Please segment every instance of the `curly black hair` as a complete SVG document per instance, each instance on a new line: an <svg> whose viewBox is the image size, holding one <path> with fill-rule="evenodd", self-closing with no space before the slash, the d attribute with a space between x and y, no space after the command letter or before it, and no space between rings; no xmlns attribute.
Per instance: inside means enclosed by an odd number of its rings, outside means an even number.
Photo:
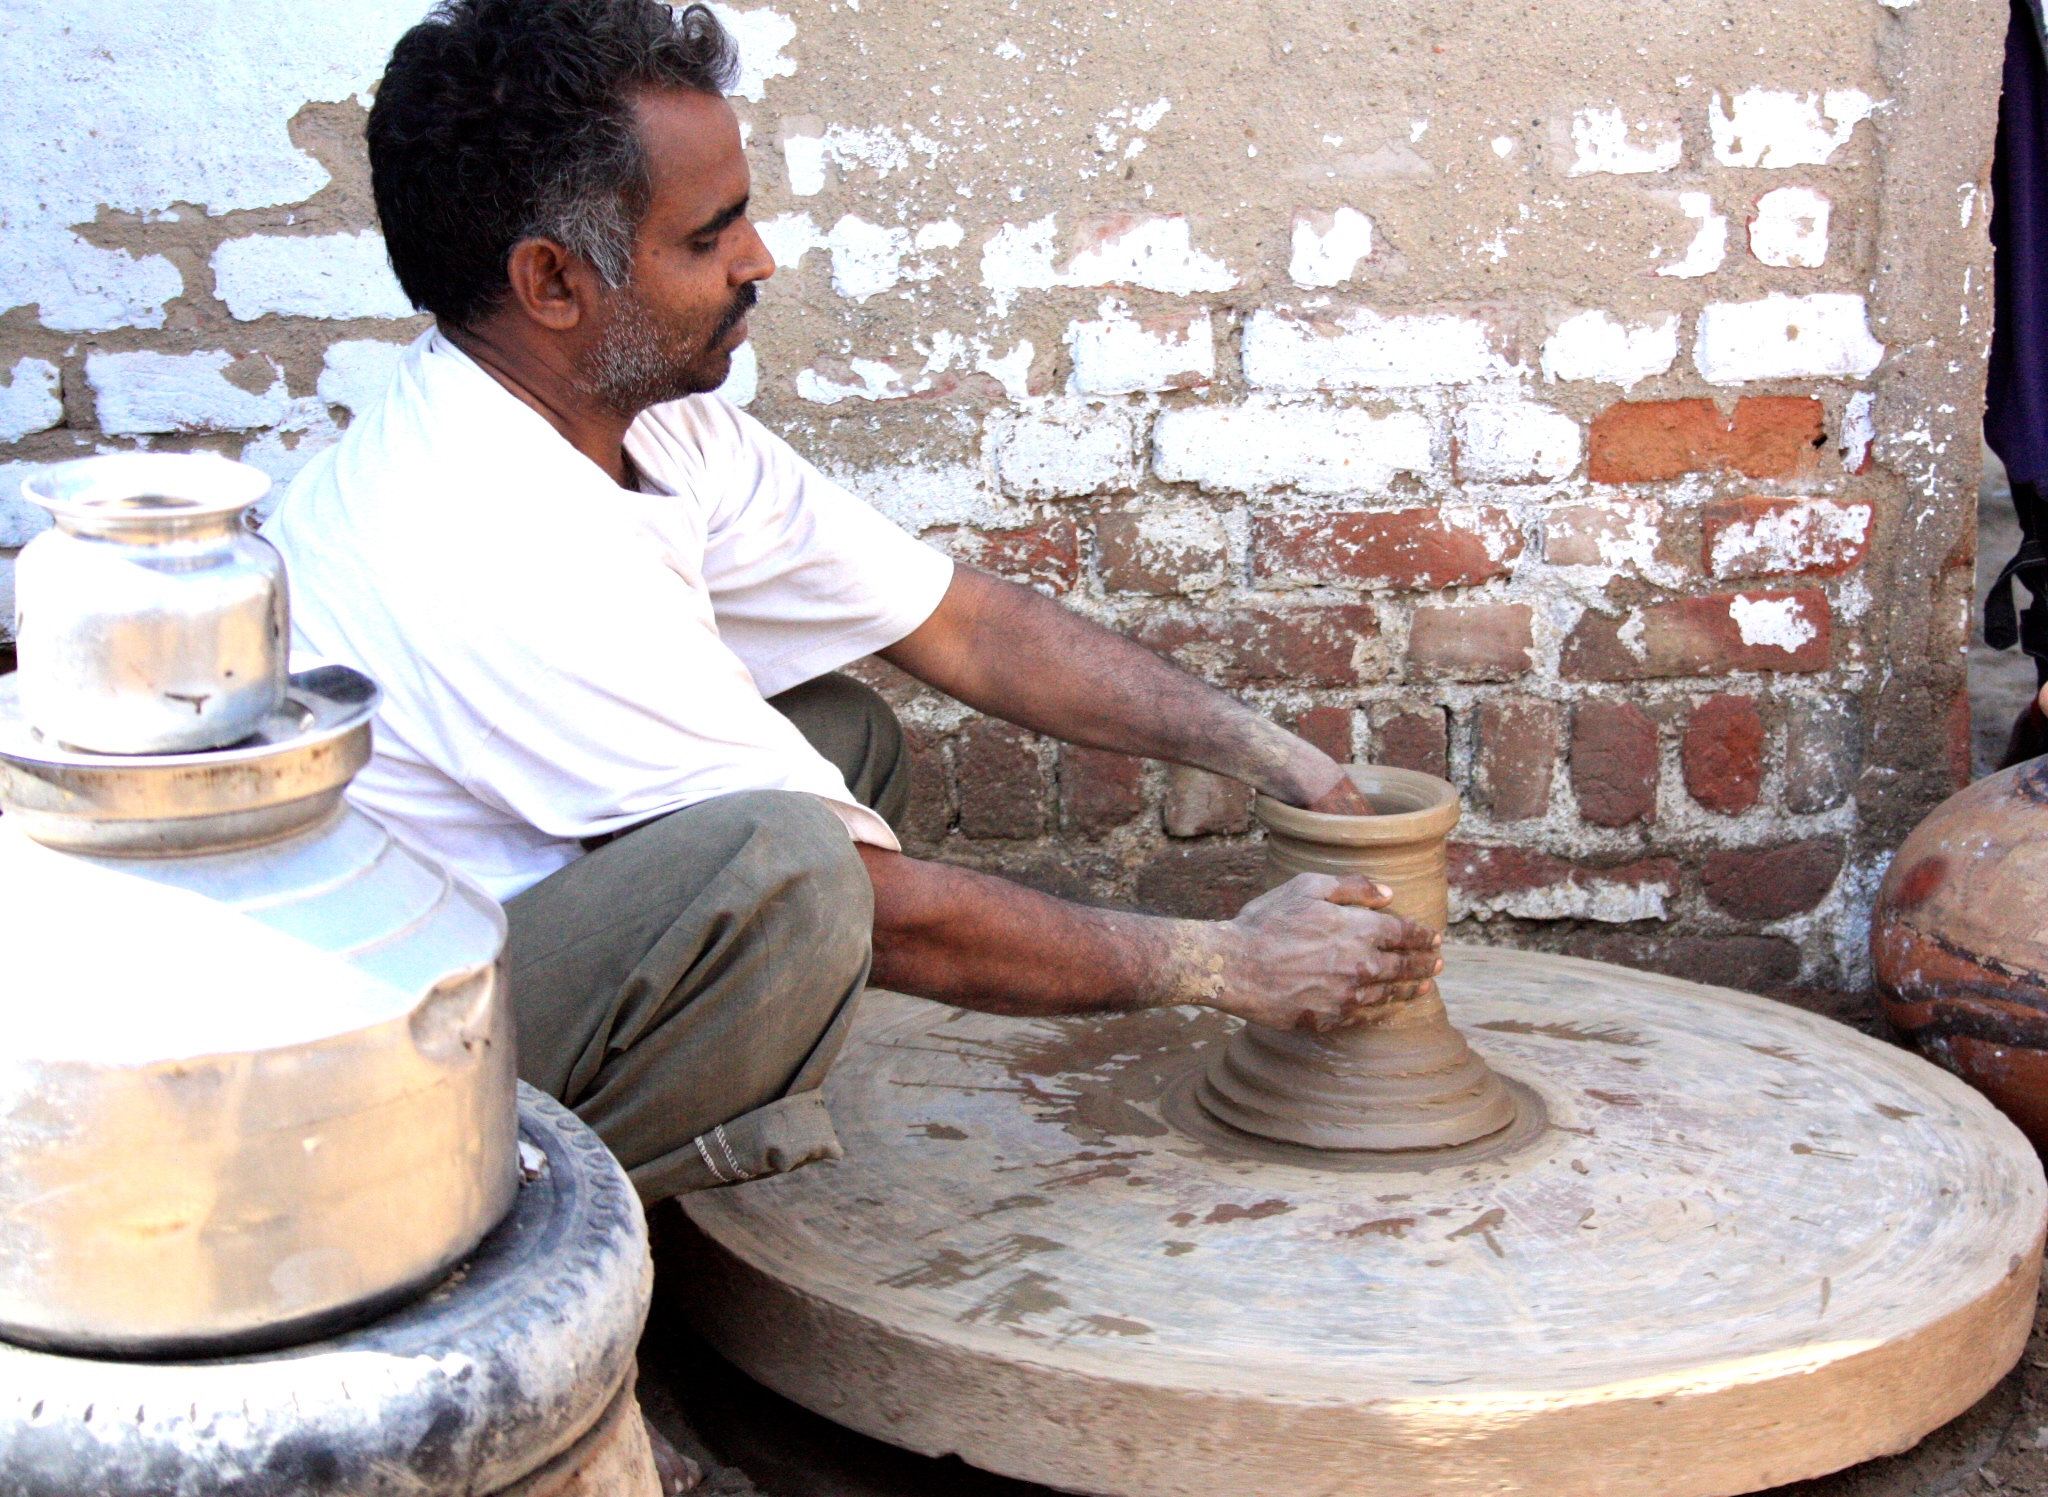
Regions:
<svg viewBox="0 0 2048 1497"><path fill-rule="evenodd" d="M508 295L507 261L522 238L548 237L586 260L614 288L629 280L631 246L651 190L632 112L632 95L642 89L683 89L721 96L734 84L739 62L736 44L704 4L691 4L677 14L655 0L445 0L398 41L370 112L366 133L374 196L394 272L412 302L447 325L463 327L489 315Z"/></svg>

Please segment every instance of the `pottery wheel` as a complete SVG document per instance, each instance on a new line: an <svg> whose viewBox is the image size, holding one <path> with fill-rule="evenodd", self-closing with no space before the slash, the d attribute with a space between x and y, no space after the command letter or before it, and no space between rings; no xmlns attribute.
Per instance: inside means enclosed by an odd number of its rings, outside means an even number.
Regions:
<svg viewBox="0 0 2048 1497"><path fill-rule="evenodd" d="M2048 1196L2034 1151L1975 1091L1905 1052L1769 1000L1573 959L1472 947L1448 951L1443 996L1471 1043L1526 1101L1516 1128L1443 1156L1317 1156L1187 1123L1181 1094L1232 1026L1204 1010L1171 1010L1105 1019L1009 1021L873 992L826 1090L847 1158L684 1201L699 1230L693 1294L708 1339L758 1380L842 1424L912 1449L1079 1492L1157 1497L1412 1497L1425 1492L1680 1497L1753 1491L1903 1449L1980 1398L2019 1357L2033 1313Z"/></svg>

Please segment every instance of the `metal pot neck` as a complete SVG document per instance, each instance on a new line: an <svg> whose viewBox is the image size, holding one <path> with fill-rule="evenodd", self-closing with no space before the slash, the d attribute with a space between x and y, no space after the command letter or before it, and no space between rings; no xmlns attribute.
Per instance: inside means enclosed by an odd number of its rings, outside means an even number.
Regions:
<svg viewBox="0 0 2048 1497"><path fill-rule="evenodd" d="M289 835L330 815L350 780L368 762L378 689L368 677L345 666L326 666L290 676L284 702L249 739L222 749L157 755L103 755L72 749L44 738L21 713L17 675L0 676L0 802L9 822L37 842L66 851L137 857L177 856L257 845Z"/></svg>
<svg viewBox="0 0 2048 1497"><path fill-rule="evenodd" d="M62 530L140 544L187 538L206 528L225 533L240 524L240 516L267 493L271 480L257 469L209 454L122 453L64 464L23 482L22 496L48 510Z"/></svg>

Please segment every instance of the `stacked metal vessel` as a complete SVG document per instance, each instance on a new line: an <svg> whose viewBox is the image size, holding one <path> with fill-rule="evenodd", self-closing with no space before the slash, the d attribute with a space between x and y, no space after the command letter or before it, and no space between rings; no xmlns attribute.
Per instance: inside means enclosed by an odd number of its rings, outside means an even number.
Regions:
<svg viewBox="0 0 2048 1497"><path fill-rule="evenodd" d="M494 902L347 805L343 791L369 757L377 686L344 665L287 673L289 602L281 560L247 520L268 483L257 471L211 456L134 454L64 465L23 488L57 523L18 559L18 672L0 679L0 884L7 935L0 966L0 1339L69 1358L224 1358L330 1338L403 1306L446 1277L506 1217L520 1191L520 1111L502 966L505 920ZM641 1268L608 1287L631 1334L644 1310L644 1228L626 1191ZM41 1490L21 1441L0 1416L0 1490ZM0 1385L23 1364L0 1357ZM448 1490L483 1490L452 1473ZM202 1473L174 1489L206 1490Z"/></svg>

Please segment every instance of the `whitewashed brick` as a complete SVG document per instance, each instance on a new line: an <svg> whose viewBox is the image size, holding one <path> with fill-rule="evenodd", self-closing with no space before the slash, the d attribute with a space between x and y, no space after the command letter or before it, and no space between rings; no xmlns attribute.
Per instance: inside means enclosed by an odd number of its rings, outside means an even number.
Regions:
<svg viewBox="0 0 2048 1497"><path fill-rule="evenodd" d="M44 360L24 357L14 364L7 384L0 387L0 443L12 443L28 435L50 429L63 420L63 409L59 393L61 376L58 367Z"/></svg>
<svg viewBox="0 0 2048 1497"><path fill-rule="evenodd" d="M1256 387L1287 391L1364 388L1402 388L1461 384L1501 378L1521 372L1496 350L1491 330L1481 320L1447 312L1383 315L1368 307L1326 313L1286 313L1261 309L1248 320L1243 336L1242 362L1246 380Z"/></svg>
<svg viewBox="0 0 2048 1497"><path fill-rule="evenodd" d="M991 293L997 316L1006 316L1021 291L1071 287L1134 286L1181 296L1226 290L1237 285L1237 276L1221 261L1195 250L1186 216L1157 217L1121 214L1085 221L1077 229L1075 250L1064 268L1055 268L1056 215L1049 215L1025 225L1003 223L983 245L980 254L981 282Z"/></svg>
<svg viewBox="0 0 2048 1497"><path fill-rule="evenodd" d="M1570 126L1574 153L1568 176L1599 174L1634 175L1666 172L1679 165L1684 151L1679 126L1669 121L1639 121L1631 128L1623 109L1592 107L1575 112Z"/></svg>
<svg viewBox="0 0 2048 1497"><path fill-rule="evenodd" d="M336 320L363 318L401 319L414 315L414 309L389 267L383 236L369 230L316 236L253 235L222 242L211 259L216 294L236 320L249 321L270 314Z"/></svg>
<svg viewBox="0 0 2048 1497"><path fill-rule="evenodd" d="M1816 268L1824 264L1828 248L1831 202L1825 195L1812 188L1794 186L1777 189L1761 196L1748 226L1751 253L1763 264L1783 268Z"/></svg>
<svg viewBox="0 0 2048 1497"><path fill-rule="evenodd" d="M1857 89L1831 90L1823 95L1753 88L1736 95L1731 112L1717 91L1709 107L1709 126L1715 158L1722 166L1776 168L1825 164L1849 140L1856 125L1871 115L1875 106L1870 97Z"/></svg>
<svg viewBox="0 0 2048 1497"><path fill-rule="evenodd" d="M794 196L815 196L822 193L826 184L826 144L821 123L815 117L799 116L782 120L780 139L789 191Z"/></svg>
<svg viewBox="0 0 2048 1497"><path fill-rule="evenodd" d="M1597 568L1610 575L1626 570L1645 573L1653 566L1660 541L1661 505L1652 499L1559 504L1546 511L1544 522L1544 560L1552 566Z"/></svg>
<svg viewBox="0 0 2048 1497"><path fill-rule="evenodd" d="M315 389L323 403L345 407L353 417L359 417L384 397L407 345L378 340L345 340L329 345L325 353L323 367Z"/></svg>
<svg viewBox="0 0 2048 1497"><path fill-rule="evenodd" d="M1656 274L1662 277L1696 279L1720 269L1726 257L1729 226L1727 216L1715 212L1712 196L1704 192L1686 192L1678 195L1679 208L1688 217L1700 225L1681 260L1658 268Z"/></svg>
<svg viewBox="0 0 2048 1497"><path fill-rule="evenodd" d="M1292 226L1290 276L1295 284L1308 289L1340 285L1354 275L1360 262L1372 255L1375 231L1372 219L1351 207L1340 207L1333 213L1298 211Z"/></svg>
<svg viewBox="0 0 2048 1497"><path fill-rule="evenodd" d="M49 468L50 463L0 463L0 550L19 548L51 525L52 521L48 511L21 496L21 486L24 481ZM0 631L12 627L11 609L0 615Z"/></svg>
<svg viewBox="0 0 2048 1497"><path fill-rule="evenodd" d="M249 431L278 425L290 413L291 401L280 370L270 364L271 379L266 389L253 393L228 380L224 372L238 361L224 350L175 355L145 352L93 353L86 361L86 377L95 393L98 423L106 434L119 435Z"/></svg>
<svg viewBox="0 0 2048 1497"><path fill-rule="evenodd" d="M1153 468L1167 482L1193 482L1209 491L1248 492L1287 487L1318 495L1383 492L1398 473L1427 473L1434 465L1432 424L1419 413L1404 410L1380 417L1363 411L1302 407L1243 406L1176 410L1163 413L1153 427Z"/></svg>
<svg viewBox="0 0 2048 1497"><path fill-rule="evenodd" d="M1797 297L1774 293L1757 302L1710 304L1701 312L1693 358L1701 377L1714 384L1810 377L1865 377L1879 365L1886 350L1869 332L1864 298L1854 294L1826 293Z"/></svg>
<svg viewBox="0 0 2048 1497"><path fill-rule="evenodd" d="M1029 413L999 413L990 418L987 429L989 450L1001 492L1018 498L1045 499L1077 497L1132 488L1139 478L1137 427L1140 416L1122 407L1075 404L1053 404Z"/></svg>
<svg viewBox="0 0 2048 1497"><path fill-rule="evenodd" d="M1860 560L1868 546L1873 510L1870 504L1822 498L1757 501L1748 506L1749 512L1716 529L1709 527L1708 562L1713 577L1724 579L1843 570Z"/></svg>
<svg viewBox="0 0 2048 1497"><path fill-rule="evenodd" d="M1531 402L1505 402L1468 406L1459 412L1455 424L1456 469L1460 478L1485 482L1512 483L1554 480L1569 476L1578 467L1581 451L1581 434L1578 422L1562 412Z"/></svg>
<svg viewBox="0 0 2048 1497"><path fill-rule="evenodd" d="M316 455L339 440L341 432L333 420L325 400L316 396L293 400L282 422L245 442L238 459L270 475L274 485L257 509L258 519L266 517L283 498L287 485Z"/></svg>
<svg viewBox="0 0 2048 1497"><path fill-rule="evenodd" d="M1074 365L1069 387L1074 393L1101 395L1170 391L1207 383L1215 376L1214 332L1209 314L1172 313L1136 318L1116 302L1103 303L1100 320L1071 322L1066 333Z"/></svg>
<svg viewBox="0 0 2048 1497"><path fill-rule="evenodd" d="M1540 361L1544 374L1551 381L1585 381L1616 384L1625 388L1668 371L1678 356L1679 315L1673 312L1646 324L1629 325L1617 321L1603 310L1584 311L1567 319L1545 343Z"/></svg>
<svg viewBox="0 0 2048 1497"><path fill-rule="evenodd" d="M1224 263L1193 248L1189 220L1183 215L1161 216L1115 215L1084 222L1080 227L1077 246L1062 277L1062 284L1077 286L1129 285L1177 295L1217 292L1234 288L1238 278Z"/></svg>
<svg viewBox="0 0 2048 1497"><path fill-rule="evenodd" d="M750 405L758 393L758 356L750 339L738 347L732 354L728 376L716 393L736 406L745 407Z"/></svg>

